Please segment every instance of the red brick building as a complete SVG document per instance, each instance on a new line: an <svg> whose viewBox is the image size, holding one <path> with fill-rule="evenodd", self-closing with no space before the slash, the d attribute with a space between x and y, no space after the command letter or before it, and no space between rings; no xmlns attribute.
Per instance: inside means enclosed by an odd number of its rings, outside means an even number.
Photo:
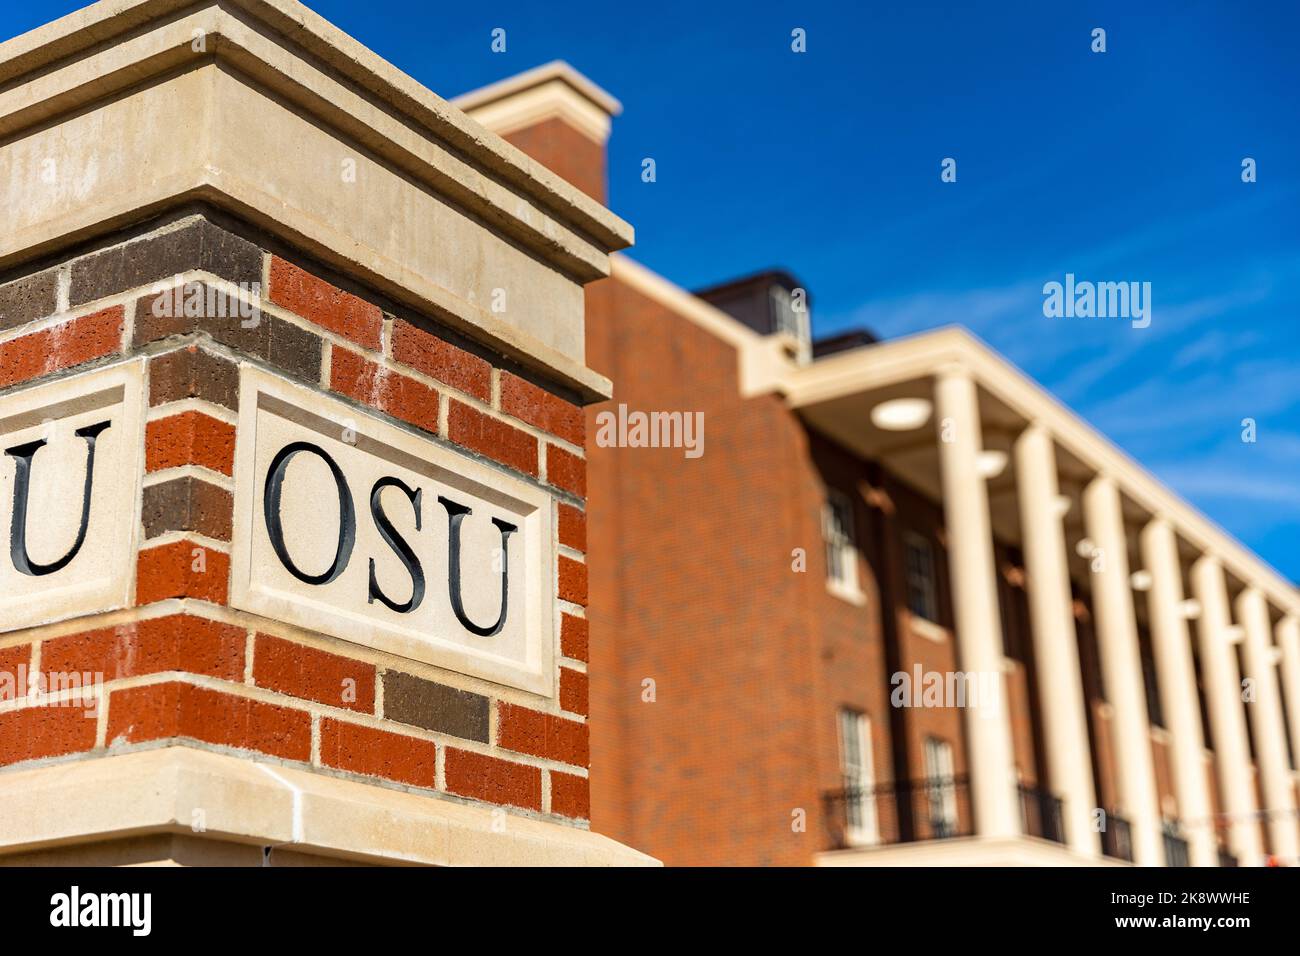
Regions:
<svg viewBox="0 0 1300 956"><path fill-rule="evenodd" d="M612 401L589 409L586 533L592 560L589 609L593 827L675 865L1135 862L1162 866L1297 861L1295 744L1300 740L1300 599L1295 588L1190 508L995 353L957 327L890 343L862 334L811 342L808 295L791 276L770 272L693 295L618 254L611 277L587 287L587 361L616 384ZM552 64L456 101L473 116L603 202L606 140L619 104L562 64ZM600 415L632 412L703 413L703 454L688 457L682 447L600 447ZM1260 693L1244 705L1236 688L1248 676Z"/></svg>

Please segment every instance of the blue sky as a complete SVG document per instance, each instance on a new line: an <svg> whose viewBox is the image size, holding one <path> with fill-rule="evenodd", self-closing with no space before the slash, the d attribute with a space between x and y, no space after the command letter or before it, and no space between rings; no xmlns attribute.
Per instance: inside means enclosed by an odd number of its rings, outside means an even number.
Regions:
<svg viewBox="0 0 1300 956"><path fill-rule="evenodd" d="M610 205L639 230L634 257L688 288L774 265L791 269L813 296L816 334L863 324L889 337L958 322L971 328L1287 576L1300 580L1300 62L1294 51L1300 5L1292 2L1132 2L682 3L430 3L425 0L312 0L309 5L442 95L449 97L555 58L566 59L625 103L611 142ZM1045 319L1041 286L1068 273L1096 281L1142 280L1152 283L1152 325L1143 331L1115 319ZM73 0L30 0L5 10L4 33L14 35L82 5ZM1242 158L1258 161L1258 183L1241 183ZM1107 53L1090 52L1092 28L1107 29ZM957 159L957 183L940 182L940 161ZM1258 442L1241 442L1241 419L1258 422ZM790 32L807 30L807 53L791 53ZM642 158L656 159L657 182L640 181ZM490 52L490 32L506 29L507 52Z"/></svg>

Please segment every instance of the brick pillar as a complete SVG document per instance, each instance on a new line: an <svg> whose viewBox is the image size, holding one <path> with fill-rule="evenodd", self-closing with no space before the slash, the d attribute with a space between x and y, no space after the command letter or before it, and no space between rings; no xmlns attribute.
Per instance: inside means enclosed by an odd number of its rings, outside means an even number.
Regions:
<svg viewBox="0 0 1300 956"><path fill-rule="evenodd" d="M15 227L0 238L0 517L22 537L0 565L0 853L26 862L255 862L338 856L380 863L645 863L650 859L588 830L584 410L611 390L583 361L583 284L607 272L609 252L631 241L627 224L536 167L307 11L294 41L262 23L285 4L264 0L238 23L219 5L157 4L157 20L140 25L103 2L25 38L22 58L0 46L0 70L17 61L11 86L38 79L52 99L0 147L0 190ZM308 85L341 124L258 94L212 56L265 57L274 76ZM188 131L161 143L141 122L184 114ZM110 66L137 83L154 69L160 76L134 96L119 95ZM361 91L391 101L405 122L359 108ZM90 194L66 187L93 167L98 185ZM49 86L46 66L56 59L71 92ZM203 58L189 45L196 30L215 41ZM156 47L174 55L125 62Z"/></svg>

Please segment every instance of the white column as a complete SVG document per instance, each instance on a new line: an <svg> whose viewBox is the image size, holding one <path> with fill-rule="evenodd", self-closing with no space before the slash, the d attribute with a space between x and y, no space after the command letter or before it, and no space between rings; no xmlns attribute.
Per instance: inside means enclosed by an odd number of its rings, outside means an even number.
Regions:
<svg viewBox="0 0 1300 956"><path fill-rule="evenodd" d="M1300 849L1295 812L1295 798L1288 758L1284 722L1271 636L1272 630L1265 596L1256 588L1248 587L1238 597L1236 603L1237 617L1244 630L1244 660L1247 677L1254 682L1255 700L1246 706L1255 737L1260 784L1272 852L1288 864L1296 864Z"/></svg>
<svg viewBox="0 0 1300 956"><path fill-rule="evenodd" d="M1256 815L1257 809L1251 772L1248 742L1237 661L1229 631L1231 625L1224 572L1218 560L1208 555L1197 560L1192 569L1193 593L1201 608L1197 629L1206 700L1216 764L1222 812L1229 817L1229 846L1241 865L1257 865L1262 862L1263 850Z"/></svg>
<svg viewBox="0 0 1300 956"><path fill-rule="evenodd" d="M1281 650L1282 656L1280 667L1282 678L1282 691L1284 695L1292 745L1295 759L1300 762L1300 617L1288 615L1278 623L1276 631L1277 643Z"/></svg>
<svg viewBox="0 0 1300 956"><path fill-rule="evenodd" d="M1063 526L1054 445L1049 432L1033 423L1017 439L1014 447L1017 486L1026 569L1026 584L1050 786L1062 797L1066 843L1078 854L1097 857L1101 846L1092 820L1096 803Z"/></svg>
<svg viewBox="0 0 1300 956"><path fill-rule="evenodd" d="M994 700L979 699L978 706L965 708L968 761L977 835L999 837L1015 836L1021 831L1012 741L1005 690L1000 618L998 607L987 490L976 461L983 446L976 385L965 370L951 367L938 375L935 390L944 508L953 594L952 598L961 668L970 675L993 675L999 691Z"/></svg>
<svg viewBox="0 0 1300 956"><path fill-rule="evenodd" d="M1174 532L1168 521L1158 517L1147 523L1140 536L1142 560L1152 579L1148 600L1153 647L1162 710L1172 741L1170 756L1174 788L1189 852L1189 860L1192 866L1217 866L1217 848L1210 819L1212 810L1205 770L1201 715L1189 631L1181 607L1184 597L1181 569Z"/></svg>
<svg viewBox="0 0 1300 956"><path fill-rule="evenodd" d="M1163 843L1141 661L1130 579L1127 540L1118 490L1111 479L1101 475L1090 482L1083 494L1084 517L1087 533L1100 553L1093 556L1093 591L1103 683L1114 717L1114 739L1119 800L1132 825L1134 862L1147 867L1164 864Z"/></svg>

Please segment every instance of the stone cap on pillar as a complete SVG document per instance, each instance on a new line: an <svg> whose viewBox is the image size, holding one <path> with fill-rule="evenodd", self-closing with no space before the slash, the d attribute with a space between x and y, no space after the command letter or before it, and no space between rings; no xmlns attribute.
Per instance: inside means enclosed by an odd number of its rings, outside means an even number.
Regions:
<svg viewBox="0 0 1300 956"><path fill-rule="evenodd" d="M610 394L610 382L584 365L583 284L609 273L609 252L631 245L633 229L597 202L294 0L103 0L0 46L0 162L6 170L0 190L9 225L0 239L0 270L6 271L195 200L219 206L409 307L434 314L456 330L593 401Z"/></svg>

